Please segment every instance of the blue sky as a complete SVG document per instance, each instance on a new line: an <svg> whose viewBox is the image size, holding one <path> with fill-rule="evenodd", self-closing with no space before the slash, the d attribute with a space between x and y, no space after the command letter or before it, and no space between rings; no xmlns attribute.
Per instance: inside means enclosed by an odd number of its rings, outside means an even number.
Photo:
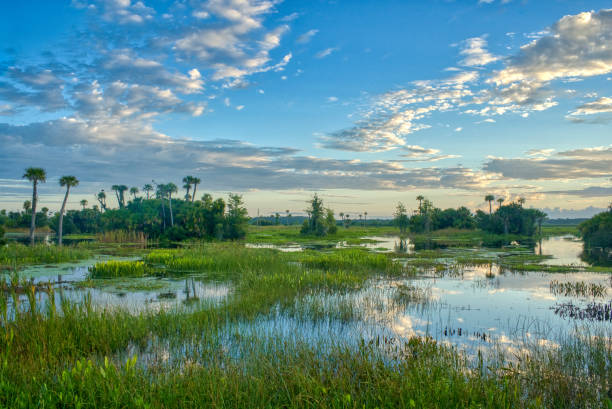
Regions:
<svg viewBox="0 0 612 409"><path fill-rule="evenodd" d="M77 0L4 2L0 12L0 207L19 208L30 192L21 175L27 166L44 166L50 179L41 190L41 203L52 209L59 206L61 190L57 182L62 175L73 174L82 181L72 197L70 206L113 184L140 186L152 180L178 182L187 174L202 178L201 191L221 195L231 191L244 193L251 214L290 210L298 214L313 191L319 191L329 205L339 211L389 216L398 200L413 206L417 194L424 194L442 207L484 208L483 195L490 192L509 201L523 195L531 206L558 210L550 215L576 215L569 209L605 208L612 197L612 46L612 13L603 1L462 0L458 1L363 1L185 0L181 1Z"/></svg>

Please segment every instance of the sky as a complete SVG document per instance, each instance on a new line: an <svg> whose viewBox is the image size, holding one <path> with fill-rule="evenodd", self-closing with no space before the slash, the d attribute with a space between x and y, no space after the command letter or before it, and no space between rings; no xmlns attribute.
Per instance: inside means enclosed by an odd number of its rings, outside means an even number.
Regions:
<svg viewBox="0 0 612 409"><path fill-rule="evenodd" d="M584 217L605 209L612 199L612 13L609 2L572 0L291 1L263 0L101 0L25 1L0 3L0 208L19 209L31 195L31 185L21 178L26 167L44 167L49 178L40 190L40 204L56 211L62 203L61 175L76 175L81 185L71 190L68 208L78 208L81 198L93 205L95 193L116 183L139 187L152 181L179 185L186 174L202 179L197 191L223 197L230 192L243 194L251 216L288 210L299 215L316 191L334 211L388 218L399 201L416 208L416 195L424 195L440 207L488 208L483 196L490 193L509 201L524 196L528 206L544 209L552 217Z"/></svg>

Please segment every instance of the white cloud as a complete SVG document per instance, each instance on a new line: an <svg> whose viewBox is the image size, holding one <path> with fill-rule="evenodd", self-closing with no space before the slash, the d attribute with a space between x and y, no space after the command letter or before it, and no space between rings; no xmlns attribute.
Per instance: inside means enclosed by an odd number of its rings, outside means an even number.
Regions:
<svg viewBox="0 0 612 409"><path fill-rule="evenodd" d="M335 47L330 47L332 48L327 48L318 52L315 54L315 58L321 59L327 57L339 49Z"/></svg>
<svg viewBox="0 0 612 409"><path fill-rule="evenodd" d="M311 39L320 31L316 29L311 29L297 38L296 43L301 44L305 44L311 41Z"/></svg>
<svg viewBox="0 0 612 409"><path fill-rule="evenodd" d="M608 47L612 40L612 10L603 10L598 12L585 12L575 15L565 16L551 27L550 32L522 47L519 53L510 59L507 67L497 72L492 79L496 84L504 85L523 81L541 83L561 78L580 77L587 77L606 74L612 71L612 48Z"/></svg>
<svg viewBox="0 0 612 409"><path fill-rule="evenodd" d="M463 43L463 47L460 54L466 57L461 61L462 65L469 66L483 66L496 61L500 58L493 55L486 50L487 42L484 35L481 37L475 37L467 39Z"/></svg>

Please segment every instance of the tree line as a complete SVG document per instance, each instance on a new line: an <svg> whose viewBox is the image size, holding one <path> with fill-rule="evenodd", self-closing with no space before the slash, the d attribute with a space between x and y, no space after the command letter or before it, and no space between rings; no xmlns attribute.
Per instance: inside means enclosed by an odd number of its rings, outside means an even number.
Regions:
<svg viewBox="0 0 612 409"><path fill-rule="evenodd" d="M477 228L490 233L499 234L511 234L531 236L535 234L537 230L541 231L541 226L546 217L545 213L537 209L528 209L524 207L525 199L521 198L514 202L503 205L504 198L495 199L494 195L486 195L485 200L489 205L489 213L479 210L474 214L466 207L442 209L435 207L432 202L423 196L417 196L418 206L414 214L409 215L405 205L399 202L394 213L394 221L402 234L409 232L418 233L425 233L446 228L469 229ZM493 211L492 201L497 201L498 207Z"/></svg>
<svg viewBox="0 0 612 409"><path fill-rule="evenodd" d="M196 200L197 187L201 179L187 175L183 180L186 193L183 199L174 197L178 192L178 187L173 183L159 183L145 184L142 189L144 196L139 196L140 190L136 187L129 188L125 185L115 185L111 187L117 202L117 208L111 208L107 200L107 194L103 189L94 196L98 204L88 208L88 200L80 200L81 210L65 210L71 188L78 186L79 180L74 176L62 176L59 180L59 184L66 189L60 211L49 219L48 208L44 207L38 213L38 186L47 181L47 174L43 168L27 168L23 176L32 183L32 200L24 202L24 212L0 212L0 225L11 227L25 227L26 220L29 225L29 241L34 244L34 234L37 226L48 226L57 233L58 245L62 244L63 234L86 233L92 234L115 230L125 230L145 233L148 237L166 239L175 241L192 238L239 239L245 237L249 218L241 195L230 193L226 202L223 198L214 199L210 194L204 194L200 200Z"/></svg>

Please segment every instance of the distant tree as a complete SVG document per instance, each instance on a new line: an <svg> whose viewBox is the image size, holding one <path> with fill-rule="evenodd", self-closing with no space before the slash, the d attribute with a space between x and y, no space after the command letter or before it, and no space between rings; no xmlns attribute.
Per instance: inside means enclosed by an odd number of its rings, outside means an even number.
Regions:
<svg viewBox="0 0 612 409"><path fill-rule="evenodd" d="M182 188L186 189L185 200L190 200L191 196L190 197L190 192L193 182L194 177L192 176L185 176L182 180L184 184ZM195 190L194 193L195 195Z"/></svg>
<svg viewBox="0 0 612 409"><path fill-rule="evenodd" d="M419 215L421 213L422 203L423 200L425 199L424 196L420 195L416 198L419 203L418 206Z"/></svg>
<svg viewBox="0 0 612 409"><path fill-rule="evenodd" d="M29 200L25 200L22 206L24 210L25 213L27 213L31 210L32 204L33 203Z"/></svg>
<svg viewBox="0 0 612 409"><path fill-rule="evenodd" d="M368 213L366 210L364 213L364 228L367 223L367 217Z"/></svg>
<svg viewBox="0 0 612 409"><path fill-rule="evenodd" d="M501 197L496 200L497 201L499 205L498 204L498 209L500 209L502 205L503 201L504 203L504 198L501 198Z"/></svg>
<svg viewBox="0 0 612 409"><path fill-rule="evenodd" d="M118 203L119 208L124 208L125 206L125 192L128 191L128 187L125 185L114 185L110 188L115 192Z"/></svg>
<svg viewBox="0 0 612 409"><path fill-rule="evenodd" d="M285 210L286 216L286 225L289 225L290 210L286 209L288 210Z"/></svg>
<svg viewBox="0 0 612 409"><path fill-rule="evenodd" d="M46 182L46 173L44 169L31 167L25 170L23 177L29 180L33 184L32 205L32 212L29 237L31 245L35 244L34 243L34 236L36 225L36 211L37 201L38 197L37 190L38 183L42 183Z"/></svg>
<svg viewBox="0 0 612 409"><path fill-rule="evenodd" d="M333 219L333 226L337 225L333 217L333 211L330 209L324 209L323 201L316 193L310 201L310 207L305 211L308 215L308 219L304 221L301 231L302 234L313 234L319 236L324 236L330 233L330 221ZM330 210L332 215L330 217Z"/></svg>
<svg viewBox="0 0 612 409"><path fill-rule="evenodd" d="M139 189L136 187L131 187L129 190L130 194L131 194L133 199L136 199L136 195L139 193Z"/></svg>
<svg viewBox="0 0 612 409"><path fill-rule="evenodd" d="M280 215L277 211L273 216L275 221L275 225L279 225L280 223Z"/></svg>
<svg viewBox="0 0 612 409"><path fill-rule="evenodd" d="M394 222L396 226L400 229L400 234L405 234L407 230L409 224L409 220L406 208L403 203L399 202L395 209L394 216Z"/></svg>
<svg viewBox="0 0 612 409"><path fill-rule="evenodd" d="M241 195L230 193L227 205L228 209L226 219L226 237L233 240L243 238L245 237L248 224L248 214L247 210L244 206L244 203Z"/></svg>
<svg viewBox="0 0 612 409"><path fill-rule="evenodd" d="M194 177L192 177L191 181L193 185L193 193L191 199L192 203L193 202L196 195L197 185L201 183L201 182L200 178Z"/></svg>
<svg viewBox="0 0 612 409"><path fill-rule="evenodd" d="M489 213L491 216L492 212L492 201L496 200L494 199L496 198L492 195L490 194L487 194L484 199L485 201L489 203Z"/></svg>
<svg viewBox="0 0 612 409"><path fill-rule="evenodd" d="M107 207L106 202L106 194L104 191L104 189L103 189L97 194L96 198L100 204L102 210L105 211L106 211Z"/></svg>
<svg viewBox="0 0 612 409"><path fill-rule="evenodd" d="M80 205L81 205L84 211L88 204L88 201L85 199L83 199L80 201Z"/></svg>
<svg viewBox="0 0 612 409"><path fill-rule="evenodd" d="M68 198L70 192L70 188L78 185L79 183L78 179L74 176L64 176L60 178L59 184L63 187L66 187L66 191L64 199L61 208L59 216L58 242L58 246L62 246L63 232L63 223L65 208Z"/></svg>
<svg viewBox="0 0 612 409"><path fill-rule="evenodd" d="M146 184L143 186L143 190L146 194L147 201L148 200L150 199L150 191L151 193L154 189L152 185L150 184Z"/></svg>

